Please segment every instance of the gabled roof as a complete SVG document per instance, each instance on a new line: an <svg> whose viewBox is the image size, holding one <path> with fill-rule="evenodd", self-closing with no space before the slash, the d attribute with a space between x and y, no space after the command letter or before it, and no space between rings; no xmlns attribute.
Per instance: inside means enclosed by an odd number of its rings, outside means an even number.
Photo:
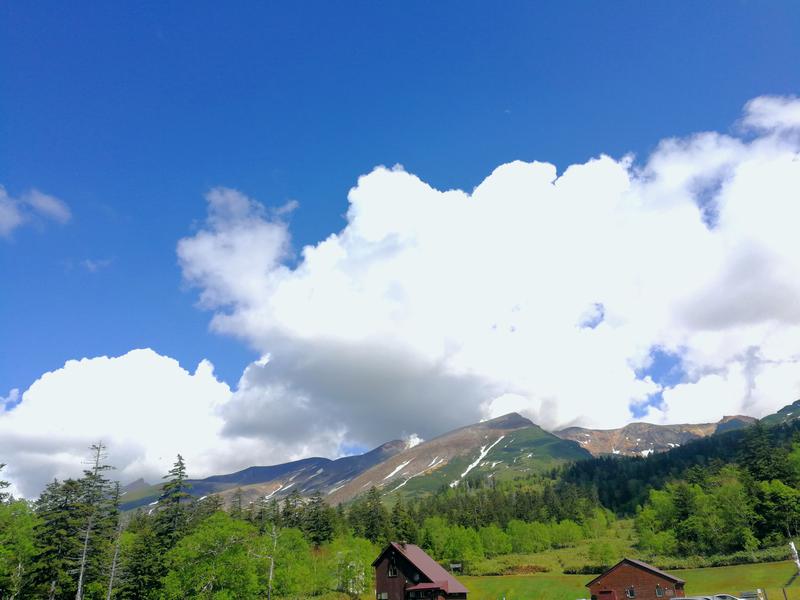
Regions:
<svg viewBox="0 0 800 600"><path fill-rule="evenodd" d="M587 588L622 565L627 563L631 565L648 571L652 573L674 582L684 584L685 581L644 562L635 559L623 558L620 562L615 565L602 574L586 584Z"/></svg>
<svg viewBox="0 0 800 600"><path fill-rule="evenodd" d="M402 544L391 542L381 553L373 563L374 567L380 562L388 550L393 549L403 556L417 568L424 576L441 589L448 593L468 593L468 590L454 577L420 548L413 544Z"/></svg>

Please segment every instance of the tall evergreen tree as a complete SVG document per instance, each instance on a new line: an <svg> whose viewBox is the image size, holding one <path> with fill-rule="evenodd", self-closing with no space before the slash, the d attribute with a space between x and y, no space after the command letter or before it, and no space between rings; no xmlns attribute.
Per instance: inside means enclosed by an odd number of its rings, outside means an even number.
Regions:
<svg viewBox="0 0 800 600"><path fill-rule="evenodd" d="M245 516L244 512L243 499L243 491L239 486L232 495L231 500L229 514L235 519L243 519Z"/></svg>
<svg viewBox="0 0 800 600"><path fill-rule="evenodd" d="M398 541L417 544L418 530L416 525L404 503L401 496L398 496L391 513L391 525L393 538Z"/></svg>
<svg viewBox="0 0 800 600"><path fill-rule="evenodd" d="M126 535L132 536L128 549L122 560L122 573L119 586L114 597L120 600L154 600L160 597L161 587L161 579L165 573L163 566L164 557L154 525L154 520L139 511L132 519L127 529Z"/></svg>
<svg viewBox="0 0 800 600"><path fill-rule="evenodd" d="M298 491L294 490L291 494L284 499L281 515L281 526L288 528L302 528L302 500Z"/></svg>
<svg viewBox="0 0 800 600"><path fill-rule="evenodd" d="M178 454L177 459L170 471L163 478L167 480L163 487L157 506L156 530L163 549L167 550L173 547L186 531L187 521L187 514L186 501L190 496L188 490L192 487L187 481L186 465L182 456Z"/></svg>
<svg viewBox="0 0 800 600"><path fill-rule="evenodd" d="M739 462L748 469L756 481L786 480L790 477L789 453L787 448L777 445L773 439L774 430L764 426L760 421L747 429Z"/></svg>
<svg viewBox="0 0 800 600"><path fill-rule="evenodd" d="M380 494L376 487L372 486L367 494L364 506L365 511L364 518L364 536L373 543L384 544L388 539L388 529L389 515L382 503Z"/></svg>
<svg viewBox="0 0 800 600"><path fill-rule="evenodd" d="M31 575L24 585L24 597L39 598L50 600L65 600L74 598L76 588L75 573L82 546L80 534L85 524L85 505L80 501L83 490L79 480L69 479L62 482L56 480L48 485L34 505L39 521L34 530L34 536L38 552L35 558Z"/></svg>
<svg viewBox="0 0 800 600"><path fill-rule="evenodd" d="M82 490L81 499L86 517L81 534L82 544L78 566L78 579L75 600L83 600L87 582L98 579L102 566L101 562L105 551L116 527L117 506L110 492L110 483L103 473L113 468L105 463L107 457L106 448L102 441L90 446L91 454L88 468L79 482Z"/></svg>
<svg viewBox="0 0 800 600"><path fill-rule="evenodd" d="M9 483L7 481L0 479L0 503L6 502L10 499L10 495L6 492L2 491L9 487ZM0 470L1 472L6 465L4 463L0 463Z"/></svg>
<svg viewBox="0 0 800 600"><path fill-rule="evenodd" d="M304 511L302 527L307 538L315 547L331 540L333 536L333 511L324 501L320 492L316 491L310 500Z"/></svg>

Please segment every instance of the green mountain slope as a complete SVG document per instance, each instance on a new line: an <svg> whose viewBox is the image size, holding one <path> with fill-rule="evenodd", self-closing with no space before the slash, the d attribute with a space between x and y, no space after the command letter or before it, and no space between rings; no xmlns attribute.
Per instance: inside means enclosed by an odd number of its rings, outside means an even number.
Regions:
<svg viewBox="0 0 800 600"><path fill-rule="evenodd" d="M770 426L790 422L800 417L800 400L796 400L795 402L782 408L777 412L761 419L761 423Z"/></svg>
<svg viewBox="0 0 800 600"><path fill-rule="evenodd" d="M333 492L329 499L334 504L351 500L374 486L390 497L415 497L433 492L445 486L455 487L471 477L495 477L499 480L512 478L519 475L542 472L562 464L592 457L574 441L564 440L546 431L514 412L501 417L459 429L425 442L398 454L366 471L343 487Z"/></svg>

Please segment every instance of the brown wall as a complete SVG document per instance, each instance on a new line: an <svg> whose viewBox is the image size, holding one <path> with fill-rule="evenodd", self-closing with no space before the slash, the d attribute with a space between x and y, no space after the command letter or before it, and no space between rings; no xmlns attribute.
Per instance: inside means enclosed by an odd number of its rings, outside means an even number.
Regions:
<svg viewBox="0 0 800 600"><path fill-rule="evenodd" d="M417 575L417 583L428 581L405 557L398 553L394 553L390 550L375 567L376 593L388 592L389 596L389 600L404 600L405 596L405 588L414 584L414 575ZM394 557L395 563L398 572L396 577L388 577L388 568L392 554Z"/></svg>
<svg viewBox="0 0 800 600"><path fill-rule="evenodd" d="M668 600L672 598L683 598L685 594L682 585L651 572L626 563L625 562L596 581L589 589L593 599L602 600L626 600L626 589L633 585L636 595L635 600ZM664 588L664 596L659 599L656 595L656 588L657 584ZM613 594L602 593L609 591Z"/></svg>
<svg viewBox="0 0 800 600"><path fill-rule="evenodd" d="M398 572L397 577L388 577L389 558L387 554L375 568L376 593L388 592L389 596L389 600L404 600L405 592L404 592L407 582L406 578L398 565Z"/></svg>

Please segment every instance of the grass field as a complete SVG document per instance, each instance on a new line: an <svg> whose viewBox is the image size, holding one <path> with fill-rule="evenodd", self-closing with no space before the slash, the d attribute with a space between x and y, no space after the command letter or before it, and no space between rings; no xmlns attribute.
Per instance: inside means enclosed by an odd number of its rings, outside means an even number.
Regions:
<svg viewBox="0 0 800 600"><path fill-rule="evenodd" d="M792 561L749 565L670 571L675 575L686 580L686 592L688 596L703 595L718 593L730 593L736 595L743 591L758 588L766 590L769 600L783 600L782 587L789 581L796 569ZM459 577L470 591L469 600L536 600L540 599L555 600L574 600L587 597L587 590L584 586L593 577L585 575L546 574L482 577ZM786 589L788 600L800 600L800 578Z"/></svg>

